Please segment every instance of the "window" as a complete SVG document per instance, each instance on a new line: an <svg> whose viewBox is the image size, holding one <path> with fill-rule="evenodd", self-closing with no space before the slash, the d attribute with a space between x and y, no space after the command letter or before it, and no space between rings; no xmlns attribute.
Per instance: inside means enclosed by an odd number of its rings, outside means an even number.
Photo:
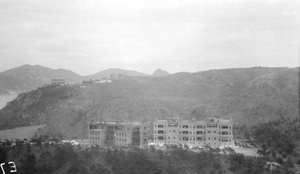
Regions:
<svg viewBox="0 0 300 174"><path fill-rule="evenodd" d="M197 136L196 141L202 141L204 139L202 137L198 137Z"/></svg>
<svg viewBox="0 0 300 174"><path fill-rule="evenodd" d="M196 134L198 134L202 135L204 133L201 131L197 131Z"/></svg>
<svg viewBox="0 0 300 174"><path fill-rule="evenodd" d="M223 135L228 135L228 132L227 131L223 131L222 134Z"/></svg>
<svg viewBox="0 0 300 174"><path fill-rule="evenodd" d="M211 133L209 130L208 133Z"/></svg>
<svg viewBox="0 0 300 174"><path fill-rule="evenodd" d="M160 136L159 135L158 140L164 140L164 137Z"/></svg>
<svg viewBox="0 0 300 174"><path fill-rule="evenodd" d="M172 138L175 139L175 137Z"/></svg>
<svg viewBox="0 0 300 174"><path fill-rule="evenodd" d="M158 125L158 128L164 128L164 125Z"/></svg>
<svg viewBox="0 0 300 174"><path fill-rule="evenodd" d="M224 137L220 140L223 142L228 142L228 138L226 137Z"/></svg>
<svg viewBox="0 0 300 174"><path fill-rule="evenodd" d="M187 131L182 131L182 134L189 134L189 132Z"/></svg>
<svg viewBox="0 0 300 174"><path fill-rule="evenodd" d="M209 123L208 128L217 128L217 125L215 124L210 124Z"/></svg>
<svg viewBox="0 0 300 174"><path fill-rule="evenodd" d="M228 129L228 126L223 126L220 128L224 129Z"/></svg>
<svg viewBox="0 0 300 174"><path fill-rule="evenodd" d="M177 131L173 130L174 133Z"/></svg>
<svg viewBox="0 0 300 174"><path fill-rule="evenodd" d="M163 130L159 130L158 133L159 134L164 134L164 131Z"/></svg>
<svg viewBox="0 0 300 174"><path fill-rule="evenodd" d="M187 137L182 137L183 142L184 141L188 141L190 139Z"/></svg>
<svg viewBox="0 0 300 174"><path fill-rule="evenodd" d="M188 129L190 127L187 125L183 125L182 128L184 128Z"/></svg>
<svg viewBox="0 0 300 174"><path fill-rule="evenodd" d="M201 125L197 125L197 129L202 129L204 127Z"/></svg>

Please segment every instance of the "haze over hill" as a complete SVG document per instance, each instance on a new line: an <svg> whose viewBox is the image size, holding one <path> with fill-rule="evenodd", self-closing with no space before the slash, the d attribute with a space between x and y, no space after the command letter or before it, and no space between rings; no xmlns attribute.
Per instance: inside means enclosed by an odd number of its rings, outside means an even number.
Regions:
<svg viewBox="0 0 300 174"><path fill-rule="evenodd" d="M126 70L115 68L109 68L111 69L104 70L94 74L93 75L85 76L86 78L99 79L106 78L110 78L110 74L122 74L128 76L147 76L146 74L142 73L132 70Z"/></svg>
<svg viewBox="0 0 300 174"><path fill-rule="evenodd" d="M155 118L169 118L171 117L204 119L210 117L218 117L222 118L233 119L235 124L251 126L260 122L266 122L280 118L289 119L299 117L299 68L273 68L256 67L250 68L215 70L206 71L195 73L178 73L163 77L157 78L150 76L130 76L119 81L115 81L111 84L93 84L81 89L79 86L43 87L33 91L19 95L16 100L12 101L4 108L0 112L0 129L5 129L15 127L28 125L47 124L47 128L43 130L43 133L53 134L57 133L61 133L65 136L70 138L86 136L87 130L87 121L94 119L110 119L127 121L146 120L152 120Z"/></svg>
<svg viewBox="0 0 300 174"><path fill-rule="evenodd" d="M45 84L50 84L51 79L56 78L62 78L67 80L71 84L80 83L84 80L95 79L109 78L111 74L121 74L129 76L147 76L146 74L142 73L132 70L126 70L114 68L104 70L94 74L86 76L82 76L69 70L63 69L53 69L45 67L38 65L24 65L17 68L11 69L0 73L0 94L19 93L21 92L33 90Z"/></svg>

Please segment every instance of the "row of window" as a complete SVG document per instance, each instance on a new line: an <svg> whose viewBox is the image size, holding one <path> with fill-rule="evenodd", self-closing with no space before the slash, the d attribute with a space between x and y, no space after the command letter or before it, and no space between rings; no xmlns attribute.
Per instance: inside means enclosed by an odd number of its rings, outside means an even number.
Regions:
<svg viewBox="0 0 300 174"><path fill-rule="evenodd" d="M116 138L116 142L117 141L127 142L127 139L125 138Z"/></svg>
<svg viewBox="0 0 300 174"><path fill-rule="evenodd" d="M189 137L191 138L187 137L181 137L180 136L179 141L190 141L188 140L193 141L205 141L205 138L203 137ZM155 140L165 140L165 137L159 136L158 137L154 137ZM171 137L167 137L167 140L171 140ZM173 140L177 139L175 138L177 137L173 137Z"/></svg>
<svg viewBox="0 0 300 174"><path fill-rule="evenodd" d="M206 126L202 125L192 125L194 126L190 125L191 126L187 125L179 125L179 128L187 129L190 128L195 128L199 129L206 128ZM155 128L166 128L167 126L168 125L154 125ZM174 126L168 126L170 127L176 127Z"/></svg>
<svg viewBox="0 0 300 174"><path fill-rule="evenodd" d="M90 134L93 135L100 135L101 132L97 131L90 131Z"/></svg>
<svg viewBox="0 0 300 174"><path fill-rule="evenodd" d="M191 128L196 129L194 128L201 129L206 128L206 126L202 125L180 125L179 128L188 129L193 129ZM231 129L231 126L225 125L221 126L219 126L219 129ZM167 128L167 125L154 125L155 128ZM218 128L218 126L216 125L208 125L207 128ZM169 126L172 127L174 126Z"/></svg>
<svg viewBox="0 0 300 174"><path fill-rule="evenodd" d="M100 140L100 137L92 137L94 136L90 137L90 139L95 140Z"/></svg>
<svg viewBox="0 0 300 174"><path fill-rule="evenodd" d="M204 135L207 133L204 131L199 131L193 132L189 131L191 132L187 131L179 131L179 134L195 134L200 135ZM218 135L231 135L231 132L223 131L218 133L220 134ZM160 130L156 131L154 131L155 135L156 133L159 134L166 134L166 131ZM218 132L214 131L213 132L211 131L207 131L208 134L213 133L217 134L216 133ZM173 129L173 133L176 133L175 129L174 131ZM169 133L171 132L169 129Z"/></svg>
<svg viewBox="0 0 300 174"><path fill-rule="evenodd" d="M127 136L127 133L121 133L117 132L116 135L119 136ZM130 134L129 133L129 135L130 135Z"/></svg>
<svg viewBox="0 0 300 174"><path fill-rule="evenodd" d="M181 137L180 136L179 141L204 141L207 139L204 137ZM164 138L166 137L159 136L158 137L154 137L154 140L171 140L171 137L167 137L167 139ZM219 141L226 142L231 141L231 139L225 138L219 138ZM217 137L215 137L212 139L217 141ZM211 140L211 137L208 137L208 140ZM173 137L173 140L177 139L175 138L177 137Z"/></svg>

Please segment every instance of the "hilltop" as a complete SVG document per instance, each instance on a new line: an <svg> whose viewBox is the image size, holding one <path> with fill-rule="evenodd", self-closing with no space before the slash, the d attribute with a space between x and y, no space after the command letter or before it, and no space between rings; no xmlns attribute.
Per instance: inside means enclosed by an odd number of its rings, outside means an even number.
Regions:
<svg viewBox="0 0 300 174"><path fill-rule="evenodd" d="M166 76L171 75L166 71L161 69L157 69L157 70L153 72L152 76Z"/></svg>
<svg viewBox="0 0 300 174"><path fill-rule="evenodd" d="M233 119L235 124L251 126L259 123L263 123L281 118L292 119L299 116L299 68L273 68L256 67L250 68L215 70L193 73L178 73L158 78L150 76L129 76L121 80L115 81L111 84L93 84L81 89L79 85L67 86L51 86L41 87L36 90L21 94L13 101L0 111L0 129L5 129L15 127L42 124L48 124L47 128L42 131L42 133L53 134L61 133L68 138L85 137L87 133L87 121L94 119L110 119L127 121L142 120L152 120L155 118L163 118L178 117L188 119L195 118L199 120L211 117Z"/></svg>
<svg viewBox="0 0 300 174"><path fill-rule="evenodd" d="M99 72L91 75L83 76L69 70L63 69L53 69L45 67L38 65L24 65L19 67L8 70L0 73L0 94L18 93L25 92L36 89L46 84L50 84L52 78L53 79L58 78L62 79L66 79L68 83L73 84L80 83L84 80L95 79L110 78L111 73L116 75L121 74L125 76L149 76L149 75L132 70L125 70L116 68L112 68L105 70Z"/></svg>
<svg viewBox="0 0 300 174"><path fill-rule="evenodd" d="M24 65L17 68L11 69L0 73L0 94L11 93L9 92L18 93L32 90L44 85L45 84L50 84L51 79L56 78L63 78L67 80L71 83L76 83L81 82L83 78L79 75L71 71L63 69L56 69L56 70L38 65Z"/></svg>

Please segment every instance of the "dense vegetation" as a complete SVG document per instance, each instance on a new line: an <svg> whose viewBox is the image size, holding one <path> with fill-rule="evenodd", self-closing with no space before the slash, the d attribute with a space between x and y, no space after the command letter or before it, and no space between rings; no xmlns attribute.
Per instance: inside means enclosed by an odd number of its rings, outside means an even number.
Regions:
<svg viewBox="0 0 300 174"><path fill-rule="evenodd" d="M20 174L50 173L74 173L83 174L87 173L94 174L142 174L171 174L192 173L211 174L234 173L242 173L249 174L266 173L264 167L265 161L261 158L246 157L241 154L236 154L229 150L222 154L219 150L210 149L204 150L199 153L193 152L186 147L176 146L168 147L164 150L159 150L152 147L148 149L139 149L132 147L124 149L120 148L105 149L98 147L85 148L78 146L73 146L69 144L55 144L41 143L41 139L35 141L34 145L19 142L14 146L8 146L9 142L0 146L1 162L14 161Z"/></svg>
<svg viewBox="0 0 300 174"><path fill-rule="evenodd" d="M250 137L254 138L257 142L256 143L262 148L258 151L263 157L270 161L275 161L282 164L285 164L292 168L296 164L300 165L300 123L298 119L292 120L282 118L282 119L264 124L260 124L252 127L250 131Z"/></svg>
<svg viewBox="0 0 300 174"><path fill-rule="evenodd" d="M61 102L71 98L76 95L76 86L48 86L42 87L32 91L25 93L20 94L16 99L8 103L7 106L0 111L0 129L6 129L24 126L36 125L43 124L47 123L48 118L47 117L47 113L57 106Z"/></svg>
<svg viewBox="0 0 300 174"><path fill-rule="evenodd" d="M132 147L122 148L117 147L105 148L97 146L93 147L72 146L70 143L59 143L63 135L58 135L54 138L49 139L47 136L36 137L29 142L25 141L18 141L12 145L12 142L6 141L0 145L0 163L6 163L10 161L15 162L19 173L29 174L40 173L56 173L60 174L67 173L75 173L82 174L87 173L96 174L125 174L129 173L134 174L146 173L153 174L179 174L183 173L220 174L226 173L243 174L285 173L291 174L299 172L300 160L300 128L298 120L287 120L283 119L255 126L249 129L244 126L238 128L250 139L252 139L251 143L258 148L259 157L250 157L235 153L230 147L223 150L217 149L213 149L207 146L200 150L190 149L186 146L167 146L162 150L156 149L152 146L146 149L140 149ZM271 171L265 165L268 162L277 162L281 166ZM6 167L5 170L10 170Z"/></svg>

